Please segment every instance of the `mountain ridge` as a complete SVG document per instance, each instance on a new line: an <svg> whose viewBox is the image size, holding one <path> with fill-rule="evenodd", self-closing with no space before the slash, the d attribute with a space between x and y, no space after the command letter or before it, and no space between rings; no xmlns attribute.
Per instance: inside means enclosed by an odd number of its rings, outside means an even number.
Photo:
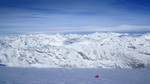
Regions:
<svg viewBox="0 0 150 84"><path fill-rule="evenodd" d="M95 32L97 33L87 34L65 34L67 35L55 34L51 35L47 34L26 35L10 36L0 36L0 64L3 64L7 66L14 67L66 67L87 68L139 68L143 67L148 66L150 65L150 33L148 33L140 35L134 35L119 33L103 33Z"/></svg>

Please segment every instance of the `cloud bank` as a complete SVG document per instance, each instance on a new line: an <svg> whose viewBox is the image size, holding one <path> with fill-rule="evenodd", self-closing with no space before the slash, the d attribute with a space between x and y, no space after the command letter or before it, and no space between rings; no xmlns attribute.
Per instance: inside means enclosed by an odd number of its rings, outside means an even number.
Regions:
<svg viewBox="0 0 150 84"><path fill-rule="evenodd" d="M31 28L21 29L19 28L9 32L15 32L19 34L34 34L49 33L70 33L75 32L73 33L84 32L150 32L150 26L144 26L128 25L119 25L121 26L109 27L104 27L94 26L90 26L74 27L56 27L44 28L40 29L42 28L38 28L32 29L33 28L29 29ZM2 30L1 28L0 31L2 31L6 33L10 30L4 29Z"/></svg>

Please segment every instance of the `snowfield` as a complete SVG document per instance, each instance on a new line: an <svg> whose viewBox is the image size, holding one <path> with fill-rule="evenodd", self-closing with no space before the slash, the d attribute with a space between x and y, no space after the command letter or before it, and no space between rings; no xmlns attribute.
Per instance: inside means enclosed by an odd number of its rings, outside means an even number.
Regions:
<svg viewBox="0 0 150 84"><path fill-rule="evenodd" d="M88 68L67 68L20 68L4 67L0 67L0 84L149 84L150 82L150 68L132 69L110 69L94 68L96 69ZM99 75L101 77L99 78L95 78L95 75Z"/></svg>
<svg viewBox="0 0 150 84"><path fill-rule="evenodd" d="M88 34L68 34L64 35L58 34L53 35L45 34L29 35L7 36L0 36L0 63L2 66L4 65L12 67L63 67L84 68L139 68L143 67L148 66L150 65L150 33L145 34L141 35L133 35L118 33L100 33L96 32L98 33Z"/></svg>

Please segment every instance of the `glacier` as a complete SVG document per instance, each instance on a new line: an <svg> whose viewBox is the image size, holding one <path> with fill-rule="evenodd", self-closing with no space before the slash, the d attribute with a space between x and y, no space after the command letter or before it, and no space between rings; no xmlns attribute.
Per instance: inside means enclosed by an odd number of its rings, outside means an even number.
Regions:
<svg viewBox="0 0 150 84"><path fill-rule="evenodd" d="M55 68L62 67L85 68L139 68L146 67L150 65L150 33L142 34L134 34L132 35L124 33L118 33L108 32L104 33L100 32L95 32L97 33L85 34L45 34L23 35L18 35L0 36L0 65L5 66L3 65L10 67L37 67L41 68L48 67L57 67Z"/></svg>

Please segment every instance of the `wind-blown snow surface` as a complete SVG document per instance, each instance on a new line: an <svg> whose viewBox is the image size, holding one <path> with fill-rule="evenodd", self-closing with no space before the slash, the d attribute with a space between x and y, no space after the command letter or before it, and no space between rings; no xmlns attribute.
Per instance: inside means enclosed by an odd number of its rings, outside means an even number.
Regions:
<svg viewBox="0 0 150 84"><path fill-rule="evenodd" d="M69 69L65 68L20 68L4 67L0 67L0 84L149 84L150 82L150 69L146 68L138 69L101 69L97 68L93 69L84 68L80 69L78 68L72 69L74 68ZM101 77L97 79L96 80L95 75L99 75Z"/></svg>
<svg viewBox="0 0 150 84"><path fill-rule="evenodd" d="M54 35L43 34L33 35L29 35L7 36L0 36L0 64L3 64L7 66L16 67L76 67L81 68L85 67L92 68L90 67L115 68L136 68L140 67L149 66L150 64L150 33L145 34L141 35L132 35L116 33L94 33L92 34L83 35L79 34L72 34L62 35L58 34Z"/></svg>

